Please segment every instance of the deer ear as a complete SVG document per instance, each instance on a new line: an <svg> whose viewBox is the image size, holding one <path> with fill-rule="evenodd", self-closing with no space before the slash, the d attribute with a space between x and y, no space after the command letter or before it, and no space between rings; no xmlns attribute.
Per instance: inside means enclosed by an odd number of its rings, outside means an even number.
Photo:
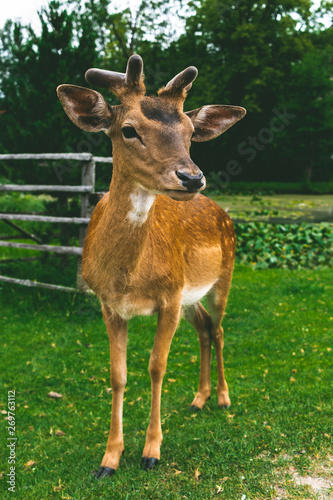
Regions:
<svg viewBox="0 0 333 500"><path fill-rule="evenodd" d="M195 129L192 140L198 142L203 142L215 138L224 132L238 121L245 116L246 112L244 108L236 106L220 105L208 105L185 113L191 120Z"/></svg>
<svg viewBox="0 0 333 500"><path fill-rule="evenodd" d="M110 128L112 121L111 107L109 105L101 94L93 90L73 85L60 85L57 89L57 94L66 113L73 123L85 131L92 132L106 131Z"/></svg>

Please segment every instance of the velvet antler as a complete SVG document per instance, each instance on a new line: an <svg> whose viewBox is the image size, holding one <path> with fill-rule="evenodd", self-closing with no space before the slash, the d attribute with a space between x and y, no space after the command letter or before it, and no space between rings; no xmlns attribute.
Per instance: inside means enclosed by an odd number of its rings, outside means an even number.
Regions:
<svg viewBox="0 0 333 500"><path fill-rule="evenodd" d="M181 97L185 99L187 91L192 87L192 83L197 76L198 72L197 68L193 66L190 66L178 74L163 88L159 92L159 96L162 97L178 98Z"/></svg>
<svg viewBox="0 0 333 500"><path fill-rule="evenodd" d="M145 87L143 81L143 63L142 58L138 55L132 55L128 61L126 73L119 73L117 72L92 68L86 72L85 77L88 83L101 87L106 88L113 92L120 99L125 95L134 93L135 94L145 94Z"/></svg>

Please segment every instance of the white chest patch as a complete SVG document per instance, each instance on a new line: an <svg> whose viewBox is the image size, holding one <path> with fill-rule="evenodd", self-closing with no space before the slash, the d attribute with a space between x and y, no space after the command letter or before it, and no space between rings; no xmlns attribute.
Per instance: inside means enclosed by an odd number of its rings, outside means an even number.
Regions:
<svg viewBox="0 0 333 500"><path fill-rule="evenodd" d="M121 302L115 305L114 303L109 305L110 309L115 312L124 319L128 320L135 316L141 315L144 316L148 316L154 314L156 308L156 304L151 301L146 301L134 302L132 297L125 296Z"/></svg>
<svg viewBox="0 0 333 500"><path fill-rule="evenodd" d="M129 211L128 216L129 221L134 225L139 226L143 224L147 219L148 213L152 206L154 202L156 195L150 193L142 188L138 187L130 196L133 208Z"/></svg>
<svg viewBox="0 0 333 500"><path fill-rule="evenodd" d="M200 287L195 287L185 286L183 290L182 297L182 306L187 306L192 305L196 303L205 296L215 283L217 281L214 281L208 285Z"/></svg>

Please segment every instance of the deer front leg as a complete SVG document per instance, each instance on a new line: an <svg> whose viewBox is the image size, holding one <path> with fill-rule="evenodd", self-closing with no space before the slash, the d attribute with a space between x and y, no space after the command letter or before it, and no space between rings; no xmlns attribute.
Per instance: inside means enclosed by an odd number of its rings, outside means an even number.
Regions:
<svg viewBox="0 0 333 500"><path fill-rule="evenodd" d="M127 378L126 356L127 340L127 322L115 314L114 316L107 307L102 306L103 317L108 333L110 345L111 376L112 398L111 426L106 451L100 468L96 475L97 478L111 476L118 467L120 458L124 451L123 432L122 420L124 391Z"/></svg>
<svg viewBox="0 0 333 500"><path fill-rule="evenodd" d="M143 452L142 462L145 468L150 469L160 460L160 447L163 439L160 418L160 411L161 393L163 378L166 370L167 360L170 348L171 342L177 327L180 315L180 299L174 304L159 311L157 330L155 337L154 346L151 355L149 365L152 392L151 399L151 416L149 425L147 431L145 446Z"/></svg>

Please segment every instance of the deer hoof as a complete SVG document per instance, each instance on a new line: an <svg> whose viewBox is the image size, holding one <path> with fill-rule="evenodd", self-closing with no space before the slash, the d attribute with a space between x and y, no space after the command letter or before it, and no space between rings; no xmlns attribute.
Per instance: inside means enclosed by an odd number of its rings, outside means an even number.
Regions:
<svg viewBox="0 0 333 500"><path fill-rule="evenodd" d="M230 408L231 405L219 405L219 408L223 409L227 409Z"/></svg>
<svg viewBox="0 0 333 500"><path fill-rule="evenodd" d="M95 477L99 479L102 478L111 476L115 473L115 469L108 467L100 467L100 468L96 474L96 476Z"/></svg>
<svg viewBox="0 0 333 500"><path fill-rule="evenodd" d="M196 412L201 411L201 408L195 405L191 405L189 409L191 412Z"/></svg>
<svg viewBox="0 0 333 500"><path fill-rule="evenodd" d="M154 457L149 458L145 457L142 457L142 462L141 462L144 469L149 470L150 470L156 465L159 463L159 459L153 458Z"/></svg>

